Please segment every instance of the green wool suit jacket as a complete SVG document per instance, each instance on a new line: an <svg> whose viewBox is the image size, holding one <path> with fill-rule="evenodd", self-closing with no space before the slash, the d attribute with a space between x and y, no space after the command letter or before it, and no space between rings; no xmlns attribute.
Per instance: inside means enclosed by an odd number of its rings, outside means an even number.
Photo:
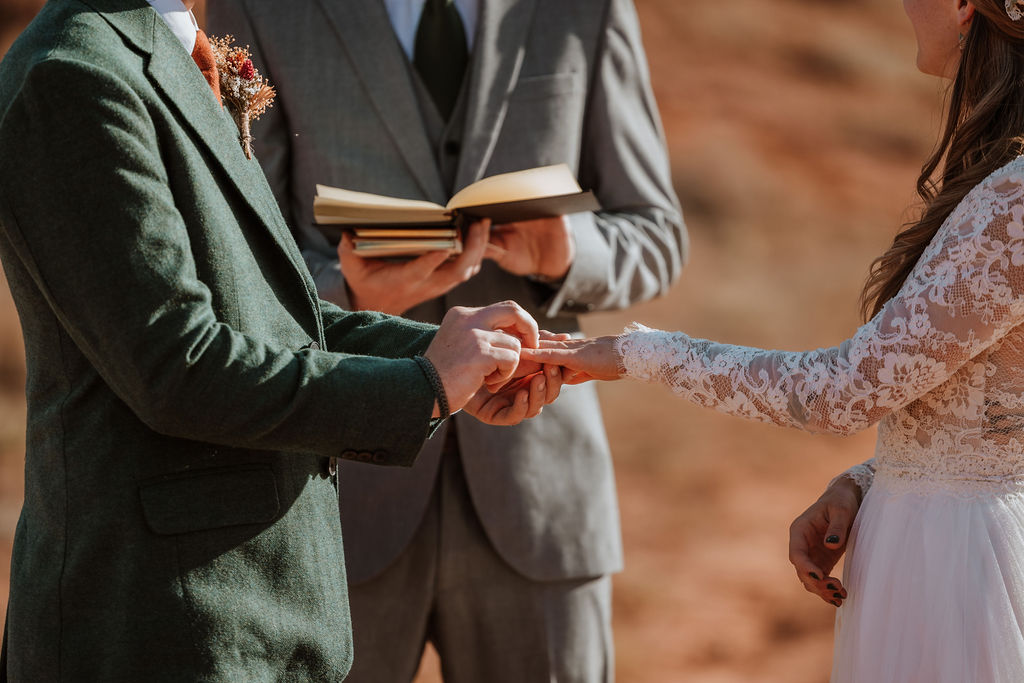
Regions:
<svg viewBox="0 0 1024 683"><path fill-rule="evenodd" d="M349 313L320 300L257 162L243 157L234 125L177 39L144 0L51 0L0 63L0 256L19 312L28 355L28 411L25 500L13 549L5 670L10 681L340 681L352 658L341 533L329 458L342 457L409 466L430 431L434 393L413 355L426 349L437 327L376 314Z"/></svg>

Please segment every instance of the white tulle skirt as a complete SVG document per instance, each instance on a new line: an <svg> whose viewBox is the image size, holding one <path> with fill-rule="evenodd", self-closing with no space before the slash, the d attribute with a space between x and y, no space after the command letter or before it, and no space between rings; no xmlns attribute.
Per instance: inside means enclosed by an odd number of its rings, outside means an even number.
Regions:
<svg viewBox="0 0 1024 683"><path fill-rule="evenodd" d="M1024 488L1015 489L997 485L908 481L888 477L881 470L863 503L854 528L844 578L850 596L837 615L832 683L1024 683Z"/></svg>

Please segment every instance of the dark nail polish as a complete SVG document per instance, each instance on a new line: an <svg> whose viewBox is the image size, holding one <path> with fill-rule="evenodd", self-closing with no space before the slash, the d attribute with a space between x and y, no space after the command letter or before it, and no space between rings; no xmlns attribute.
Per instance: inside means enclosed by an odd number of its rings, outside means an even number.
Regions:
<svg viewBox="0 0 1024 683"><path fill-rule="evenodd" d="M816 573L812 572L809 573L809 574L812 578L816 580L820 580L820 578Z"/></svg>
<svg viewBox="0 0 1024 683"><path fill-rule="evenodd" d="M830 604L832 604L837 607L841 607L841 603L838 601L834 601Z"/></svg>
<svg viewBox="0 0 1024 683"><path fill-rule="evenodd" d="M834 585L830 583L826 585L828 589L834 591L838 591L838 588Z"/></svg>
<svg viewBox="0 0 1024 683"><path fill-rule="evenodd" d="M833 597L841 600L844 597L839 593L837 592L833 594Z"/></svg>
<svg viewBox="0 0 1024 683"><path fill-rule="evenodd" d="M831 535L826 538L826 543L832 544L836 544L840 542L840 539L838 535Z"/></svg>

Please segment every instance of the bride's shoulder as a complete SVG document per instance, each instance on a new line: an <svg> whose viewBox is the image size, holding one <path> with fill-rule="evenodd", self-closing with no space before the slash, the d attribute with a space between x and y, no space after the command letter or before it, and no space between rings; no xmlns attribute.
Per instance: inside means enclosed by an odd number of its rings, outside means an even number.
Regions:
<svg viewBox="0 0 1024 683"><path fill-rule="evenodd" d="M991 193L1001 197L1010 196L1019 200L1024 193L1024 154L1015 158L992 172L972 190L971 194L978 193Z"/></svg>
<svg viewBox="0 0 1024 683"><path fill-rule="evenodd" d="M947 218L945 227L954 231L962 237L967 233L983 231L1000 216L1005 216L1012 213L1021 214L1024 210L1024 155L1015 158L992 172L983 180L971 189ZM1019 220L1021 215L1014 217Z"/></svg>

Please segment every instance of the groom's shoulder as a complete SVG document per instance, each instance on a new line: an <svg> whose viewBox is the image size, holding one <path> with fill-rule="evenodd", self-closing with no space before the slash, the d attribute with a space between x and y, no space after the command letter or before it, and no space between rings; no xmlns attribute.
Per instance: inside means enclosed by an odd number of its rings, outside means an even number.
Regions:
<svg viewBox="0 0 1024 683"><path fill-rule="evenodd" d="M120 71L128 64L136 67L141 61L125 59L136 52L106 16L82 0L50 1L18 37L0 62L0 113L4 110L37 69L62 71L74 69ZM47 86L59 90L69 84L47 74Z"/></svg>

